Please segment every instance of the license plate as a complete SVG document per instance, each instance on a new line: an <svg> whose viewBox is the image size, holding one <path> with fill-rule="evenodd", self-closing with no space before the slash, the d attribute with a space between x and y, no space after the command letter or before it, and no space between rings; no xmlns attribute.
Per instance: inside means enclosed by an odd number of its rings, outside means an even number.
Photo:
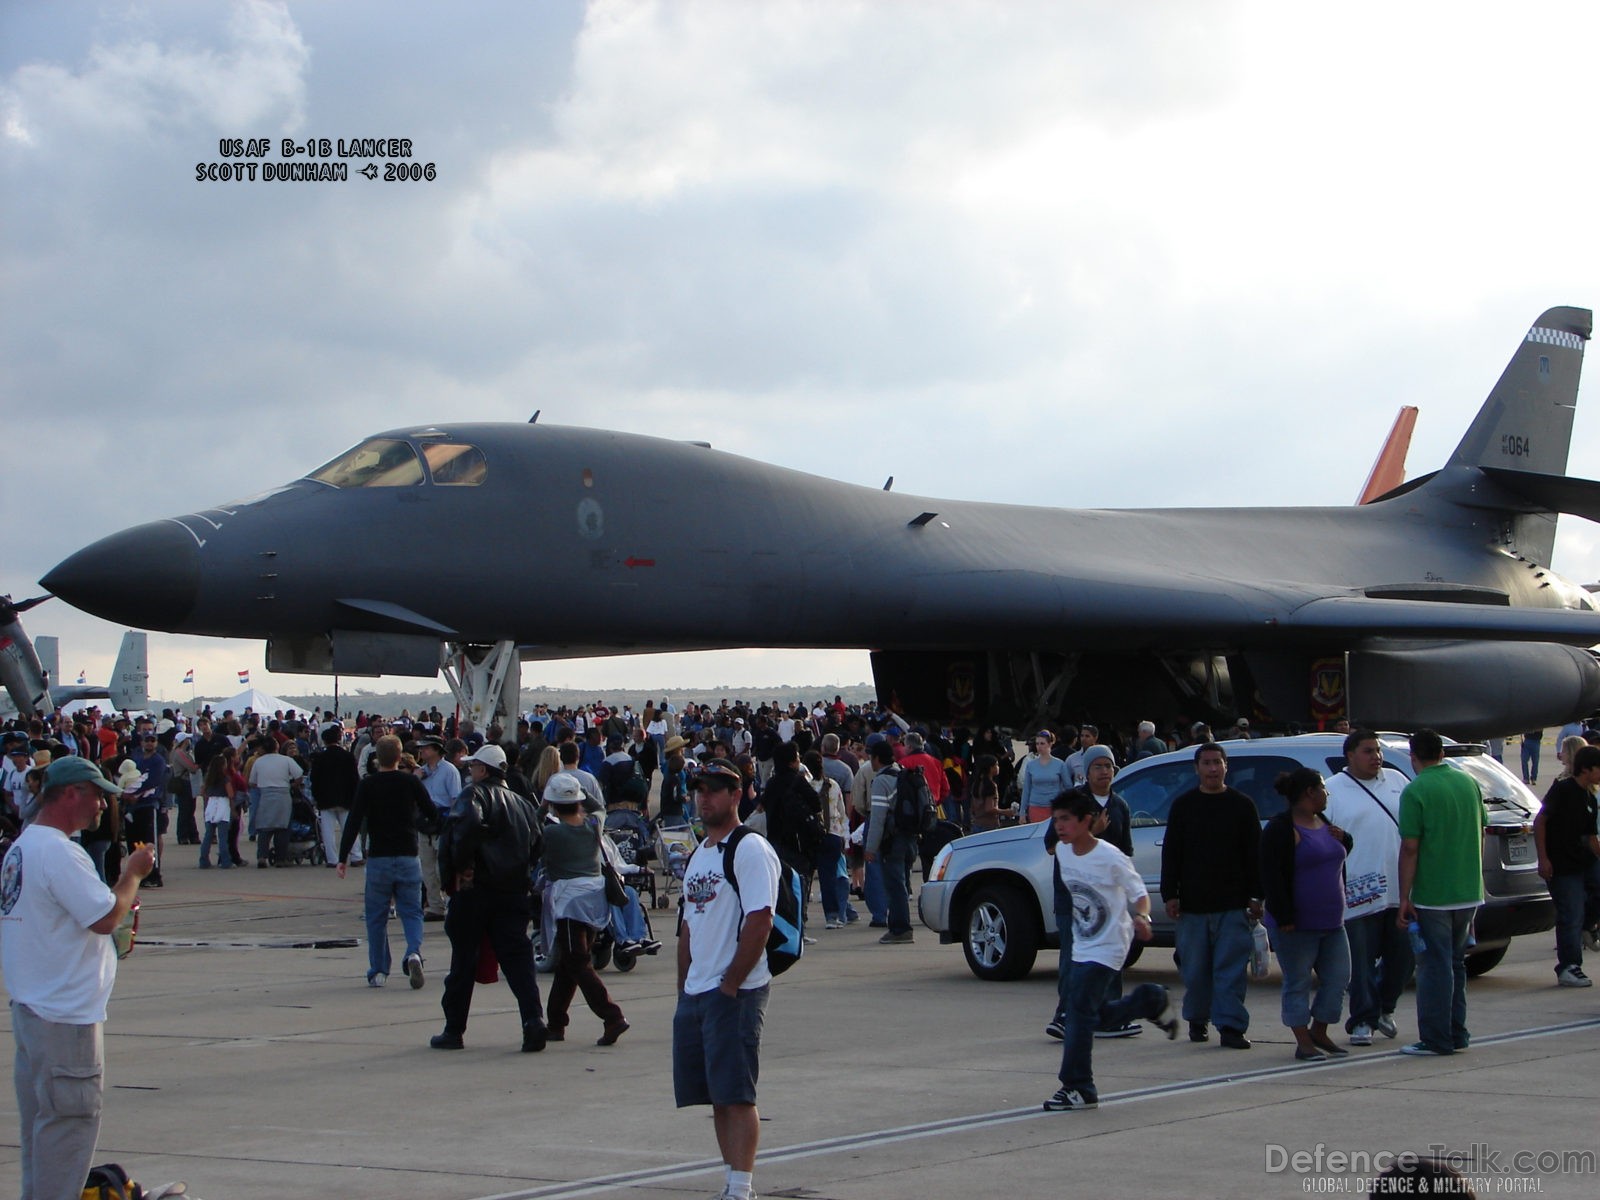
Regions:
<svg viewBox="0 0 1600 1200"><path fill-rule="evenodd" d="M1529 835L1520 834L1505 838L1505 860L1508 865L1522 865L1534 863L1537 857L1536 848L1533 838Z"/></svg>

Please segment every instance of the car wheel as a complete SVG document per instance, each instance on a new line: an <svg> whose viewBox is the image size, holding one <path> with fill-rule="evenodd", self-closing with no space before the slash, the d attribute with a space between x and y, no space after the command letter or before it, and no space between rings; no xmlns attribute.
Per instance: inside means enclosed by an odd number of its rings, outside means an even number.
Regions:
<svg viewBox="0 0 1600 1200"><path fill-rule="evenodd" d="M1029 910L1026 899L1017 889L1003 886L992 886L981 889L975 897L967 916L963 945L969 967L981 980L1008 981L1025 977L1033 967L1038 951L1038 938L1033 915Z"/></svg>
<svg viewBox="0 0 1600 1200"><path fill-rule="evenodd" d="M1475 951L1467 954L1464 959L1466 972L1469 977L1479 977L1494 969L1503 959L1509 947L1504 945L1497 948Z"/></svg>

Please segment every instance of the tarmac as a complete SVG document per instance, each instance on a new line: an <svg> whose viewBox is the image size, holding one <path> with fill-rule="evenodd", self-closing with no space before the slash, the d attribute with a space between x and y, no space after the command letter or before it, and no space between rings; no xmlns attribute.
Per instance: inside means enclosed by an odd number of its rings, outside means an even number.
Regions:
<svg viewBox="0 0 1600 1200"><path fill-rule="evenodd" d="M962 952L920 926L914 946L881 946L866 923L816 934L818 942L773 988L762 1052L759 1195L828 1200L886 1200L1003 1195L1016 1200L1076 1193L1100 1197L1366 1195L1370 1176L1397 1152L1455 1153L1480 1195L1600 1196L1600 991L1556 988L1551 934L1518 938L1501 967L1469 985L1470 1052L1443 1059L1412 1059L1397 1052L1416 1026L1409 993L1400 1009L1401 1036L1326 1064L1295 1064L1292 1035L1278 1023L1278 975L1250 986L1252 1051L1168 1041L1157 1031L1095 1045L1100 1110L1045 1114L1039 1104L1055 1090L1060 1046L1042 1034L1054 1000L1053 954L1021 983L981 983L967 971ZM448 949L440 924L426 925L427 985L416 991L397 973L383 990L366 987L361 872L344 881L324 867L198 871L191 847L168 846L167 888L143 893L140 946L121 966L106 1033L107 1105L96 1161L119 1161L144 1185L182 1178L202 1200L306 1197L513 1200L601 1196L665 1200L714 1196L722 1182L708 1110L673 1107L669 1033L676 992L671 914L653 913L661 954L602 975L633 1027L614 1048L593 1045L601 1024L578 1003L566 1042L523 1055L513 1001L505 985L479 986L463 1052L431 1051ZM0 1097L0 1194L19 1194L16 1101L8 1088ZM1182 991L1170 951L1150 950L1127 975Z"/></svg>

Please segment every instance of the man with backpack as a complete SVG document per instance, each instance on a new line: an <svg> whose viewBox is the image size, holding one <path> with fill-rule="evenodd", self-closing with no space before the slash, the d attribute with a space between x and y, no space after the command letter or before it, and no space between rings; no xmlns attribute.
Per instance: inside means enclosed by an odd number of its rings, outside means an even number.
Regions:
<svg viewBox="0 0 1600 1200"><path fill-rule="evenodd" d="M874 773L870 789L870 816L863 844L867 863L881 860L888 911L888 930L880 939L880 944L895 945L911 944L914 940L910 916L910 874L921 836L930 830L935 820L930 789L922 769L915 767L903 768L895 765L892 743L881 740L871 750Z"/></svg>
<svg viewBox="0 0 1600 1200"><path fill-rule="evenodd" d="M759 1118L756 1102L760 1039L772 973L766 955L778 899L781 861L761 836L734 837L740 826L738 806L744 783L740 770L724 758L708 761L693 781L705 837L686 865L678 940L678 1003L673 1022L673 1078L677 1107L710 1104L726 1177L718 1200L749 1200L759 1137Z"/></svg>
<svg viewBox="0 0 1600 1200"><path fill-rule="evenodd" d="M820 802L816 792L800 773L798 746L792 741L779 743L774 750L774 771L762 795L762 806L767 818L766 836L781 860L793 868L808 884L824 832L820 819Z"/></svg>

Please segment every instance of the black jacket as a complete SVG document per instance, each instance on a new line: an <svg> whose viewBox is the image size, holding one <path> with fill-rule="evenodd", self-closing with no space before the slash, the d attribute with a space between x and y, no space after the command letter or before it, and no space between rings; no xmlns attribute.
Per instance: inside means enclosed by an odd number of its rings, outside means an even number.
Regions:
<svg viewBox="0 0 1600 1200"><path fill-rule="evenodd" d="M447 814L438 847L440 878L453 884L455 876L468 869L474 871L474 884L501 895L520 896L529 893L530 869L539 861L540 838L532 804L500 783L471 783L462 792Z"/></svg>
<svg viewBox="0 0 1600 1200"><path fill-rule="evenodd" d="M354 754L340 745L326 746L311 757L308 775L313 800L320 810L350 808L360 779Z"/></svg>

